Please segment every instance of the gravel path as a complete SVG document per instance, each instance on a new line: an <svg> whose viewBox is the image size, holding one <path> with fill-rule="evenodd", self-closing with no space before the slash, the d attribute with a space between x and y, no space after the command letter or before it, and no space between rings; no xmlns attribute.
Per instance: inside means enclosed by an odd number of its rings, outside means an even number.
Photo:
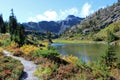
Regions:
<svg viewBox="0 0 120 80"><path fill-rule="evenodd" d="M37 65L32 62L32 61L25 60L24 58L20 57L13 56L11 53L5 50L3 51L4 55L12 57L18 60L20 60L24 67L24 71L22 75L20 80L38 80L38 78L33 75L34 71L37 69Z"/></svg>

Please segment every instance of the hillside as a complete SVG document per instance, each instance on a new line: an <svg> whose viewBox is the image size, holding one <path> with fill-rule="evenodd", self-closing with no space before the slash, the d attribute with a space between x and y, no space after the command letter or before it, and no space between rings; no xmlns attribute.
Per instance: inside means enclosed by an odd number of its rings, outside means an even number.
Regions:
<svg viewBox="0 0 120 80"><path fill-rule="evenodd" d="M75 39L74 37L76 37L80 39L81 39L80 37L82 37L83 40L83 38L87 37L87 39L92 38L90 37L94 37L94 34L98 33L98 32L107 27L111 24L115 22L120 20L120 2L114 4L111 6L107 6L109 7L99 9L99 10L87 17L80 23L71 27L70 29L66 30L66 32L61 36L64 38L67 36L69 38L73 37Z"/></svg>
<svg viewBox="0 0 120 80"><path fill-rule="evenodd" d="M54 22L56 21L43 21L36 23L38 22L33 22L23 23L24 26L26 30L31 30L43 32L49 31L50 32L59 34L65 31L66 29L71 27L72 26L77 24L81 22L84 18L80 18L73 15L69 15L66 19L60 21Z"/></svg>
<svg viewBox="0 0 120 80"><path fill-rule="evenodd" d="M103 29L93 36L99 36L101 38L106 38L108 29L110 31L119 37L120 37L120 21L117 21L111 24L107 27Z"/></svg>

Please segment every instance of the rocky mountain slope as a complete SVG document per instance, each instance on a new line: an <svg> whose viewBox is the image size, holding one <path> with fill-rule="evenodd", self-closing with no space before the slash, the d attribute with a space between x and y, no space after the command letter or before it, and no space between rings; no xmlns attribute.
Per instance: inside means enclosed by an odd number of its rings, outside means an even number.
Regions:
<svg viewBox="0 0 120 80"><path fill-rule="evenodd" d="M59 34L65 31L66 29L71 27L72 26L77 24L81 22L84 18L80 18L73 15L69 15L65 20L57 21L58 22L53 21L49 21L48 23L48 21L44 21L38 22L39 23L33 22L23 23L24 26L26 30L33 30L42 32L46 32L47 31Z"/></svg>
<svg viewBox="0 0 120 80"><path fill-rule="evenodd" d="M62 35L65 36L70 36L68 37L72 36L73 37L77 35L75 34L79 35L78 34L81 36L82 35L86 35L90 34L94 35L95 34L101 30L107 27L109 27L107 26L115 22L120 20L120 2L119 2L117 3L116 3L111 6L105 7L107 8L102 8L97 11L91 15L89 16L85 19L79 24L73 26Z"/></svg>

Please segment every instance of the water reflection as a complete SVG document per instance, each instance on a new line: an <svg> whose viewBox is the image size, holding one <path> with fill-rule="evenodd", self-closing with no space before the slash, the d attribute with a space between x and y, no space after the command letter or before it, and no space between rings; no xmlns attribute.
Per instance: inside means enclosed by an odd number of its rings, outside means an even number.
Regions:
<svg viewBox="0 0 120 80"><path fill-rule="evenodd" d="M91 61L95 61L101 58L102 55L103 57L103 53L104 54L107 47L106 45L102 44L66 44L54 43L56 44L52 44L52 46L56 47L59 53L63 55L71 55L71 54L80 58L82 58L82 60L86 62ZM120 51L120 47L116 46L118 47L115 48L117 52L117 56L120 57L120 53L119 55Z"/></svg>

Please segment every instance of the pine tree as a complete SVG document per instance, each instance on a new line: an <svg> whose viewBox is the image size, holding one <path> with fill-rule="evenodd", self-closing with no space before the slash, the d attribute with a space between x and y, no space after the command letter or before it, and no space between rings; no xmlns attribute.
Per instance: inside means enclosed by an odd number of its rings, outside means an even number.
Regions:
<svg viewBox="0 0 120 80"><path fill-rule="evenodd" d="M17 23L17 20L15 16L14 17L13 8L11 11L11 14L9 18L9 26L11 38L12 41L14 41L20 45L18 46L22 46L25 42L25 33L23 25Z"/></svg>
<svg viewBox="0 0 120 80"><path fill-rule="evenodd" d="M25 42L26 38L25 40L25 31L23 25L19 24L19 35L18 33L19 38L19 42L18 42L21 47Z"/></svg>
<svg viewBox="0 0 120 80"><path fill-rule="evenodd" d="M1 13L0 18L0 33L6 33L6 27L5 27L2 15Z"/></svg>
<svg viewBox="0 0 120 80"><path fill-rule="evenodd" d="M52 43L52 33L47 31L47 38L50 43Z"/></svg>
<svg viewBox="0 0 120 80"><path fill-rule="evenodd" d="M114 46L112 46L108 44L107 49L105 53L105 56L101 57L103 58L103 63L105 63L108 67L113 68L114 68L118 65L115 65L115 64L117 60L116 53L114 49Z"/></svg>
<svg viewBox="0 0 120 80"><path fill-rule="evenodd" d="M107 42L108 42L106 51L104 56L103 57L102 55L103 63L107 65L108 67L113 68L117 67L117 65L114 65L118 62L117 61L116 53L114 49L115 46L110 45L110 41L111 43L114 39L114 38L113 34L109 31L108 30L107 38Z"/></svg>
<svg viewBox="0 0 120 80"><path fill-rule="evenodd" d="M17 20L15 16L14 17L13 9L11 9L11 14L9 18L9 26L11 38L11 40L15 40L16 36L15 36L17 28Z"/></svg>
<svg viewBox="0 0 120 80"><path fill-rule="evenodd" d="M9 29L10 31L9 27L9 23L8 22L4 22L5 28L6 28L6 32L10 33L8 32L10 32Z"/></svg>
<svg viewBox="0 0 120 80"><path fill-rule="evenodd" d="M107 33L107 42L109 43L113 41L117 38L112 32L108 30Z"/></svg>

